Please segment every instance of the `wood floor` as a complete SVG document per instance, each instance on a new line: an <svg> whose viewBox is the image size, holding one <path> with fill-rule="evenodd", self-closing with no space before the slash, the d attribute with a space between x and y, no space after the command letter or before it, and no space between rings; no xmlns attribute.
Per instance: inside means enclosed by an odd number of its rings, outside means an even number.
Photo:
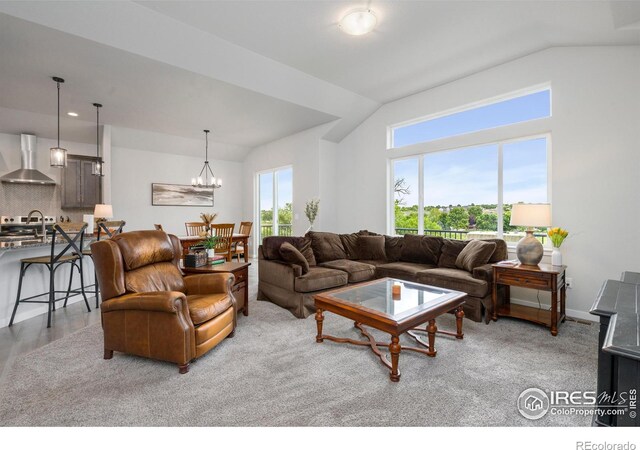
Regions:
<svg viewBox="0 0 640 450"><path fill-rule="evenodd" d="M47 315L43 314L15 324L11 327L0 328L0 384L4 381L14 363L19 357L92 324L100 322L100 310L95 308L95 300L92 296L88 301L93 311L87 312L84 302L78 302L62 308L62 302L58 302L58 307L53 315L51 328L47 328ZM254 303L257 293L257 273L258 261L252 259L249 269L249 301Z"/></svg>

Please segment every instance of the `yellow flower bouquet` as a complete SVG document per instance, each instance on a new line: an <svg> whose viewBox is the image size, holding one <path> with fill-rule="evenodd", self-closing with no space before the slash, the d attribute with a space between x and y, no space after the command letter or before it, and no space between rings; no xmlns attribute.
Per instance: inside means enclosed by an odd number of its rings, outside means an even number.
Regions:
<svg viewBox="0 0 640 450"><path fill-rule="evenodd" d="M547 233L551 240L554 248L559 248L568 235L568 231L559 227L555 227L549 229Z"/></svg>

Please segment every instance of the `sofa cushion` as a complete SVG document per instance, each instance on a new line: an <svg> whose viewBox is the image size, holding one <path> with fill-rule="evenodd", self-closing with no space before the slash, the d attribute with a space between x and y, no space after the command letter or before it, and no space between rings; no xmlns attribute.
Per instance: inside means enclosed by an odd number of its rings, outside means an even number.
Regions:
<svg viewBox="0 0 640 450"><path fill-rule="evenodd" d="M398 278L409 281L416 281L416 275L420 272L437 267L434 265L415 263L399 261L399 262L381 264L376 267L376 277L380 278L385 277Z"/></svg>
<svg viewBox="0 0 640 450"><path fill-rule="evenodd" d="M494 252L496 247L496 243L479 240L472 240L465 246L456 259L456 267L467 271L468 272L472 272L475 267L481 266L487 263Z"/></svg>
<svg viewBox="0 0 640 450"><path fill-rule="evenodd" d="M318 264L339 259L347 259L347 255L343 246L339 235L334 233L324 232L316 232L310 231L307 235L311 240L311 244L315 258Z"/></svg>
<svg viewBox="0 0 640 450"><path fill-rule="evenodd" d="M406 234L404 237L404 241L401 254L401 261L437 265L443 243L443 239L439 237L415 235L411 234Z"/></svg>
<svg viewBox="0 0 640 450"><path fill-rule="evenodd" d="M360 259L358 255L358 243L359 233L352 233L350 234L340 234L339 236L348 259L355 260Z"/></svg>
<svg viewBox="0 0 640 450"><path fill-rule="evenodd" d="M218 294L196 295L190 295L186 296L190 316L194 325L199 325L212 319L223 313L232 306L231 298L225 293Z"/></svg>
<svg viewBox="0 0 640 450"><path fill-rule="evenodd" d="M317 267L310 267L309 273L295 278L295 291L304 293L327 289L346 285L348 282L348 274L341 270L339 270L315 266Z"/></svg>
<svg viewBox="0 0 640 450"><path fill-rule="evenodd" d="M302 253L292 245L288 242L284 242L281 246L279 251L282 259L283 260L290 263L299 265L302 269L302 274L306 274L309 270L309 266L308 262Z"/></svg>
<svg viewBox="0 0 640 450"><path fill-rule="evenodd" d="M438 267L445 268L457 268L455 263L457 258L460 253L470 241L466 241L449 239L444 239L439 260L438 261Z"/></svg>
<svg viewBox="0 0 640 450"><path fill-rule="evenodd" d="M384 236L360 236L358 243L358 251L359 259L366 260L382 260L386 259L385 250L385 240Z"/></svg>
<svg viewBox="0 0 640 450"><path fill-rule="evenodd" d="M311 240L306 237L280 236L271 236L263 239L263 243L262 245L264 258L268 260L281 260L280 247L284 242L288 242L301 252L309 264L309 266L316 266L316 261L311 246Z"/></svg>
<svg viewBox="0 0 640 450"><path fill-rule="evenodd" d="M445 268L437 268L417 273L417 281L420 283L464 292L471 296L481 298L487 295L489 291L489 287L486 281L474 278L470 273L464 270Z"/></svg>
<svg viewBox="0 0 640 450"><path fill-rule="evenodd" d="M348 283L356 283L373 279L375 276L375 272L376 266L357 261L348 260L344 259L321 263L320 266L343 271L348 274Z"/></svg>
<svg viewBox="0 0 640 450"><path fill-rule="evenodd" d="M404 241L404 237L400 236L385 236L385 254L387 262L395 262L400 261Z"/></svg>
<svg viewBox="0 0 640 450"><path fill-rule="evenodd" d="M484 242L492 242L496 244L496 247L488 262L490 263L494 263L508 259L508 252L507 245L506 241L502 239L497 238L495 239L483 239Z"/></svg>

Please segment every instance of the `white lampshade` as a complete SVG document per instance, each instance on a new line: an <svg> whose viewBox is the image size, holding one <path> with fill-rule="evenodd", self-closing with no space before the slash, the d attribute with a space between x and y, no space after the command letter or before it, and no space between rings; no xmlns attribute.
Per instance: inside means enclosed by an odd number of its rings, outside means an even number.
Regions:
<svg viewBox="0 0 640 450"><path fill-rule="evenodd" d="M113 212L112 205L104 204L96 204L95 207L94 212L94 216L97 218L105 218L103 219L113 218Z"/></svg>
<svg viewBox="0 0 640 450"><path fill-rule="evenodd" d="M531 204L519 203L512 205L510 225L515 226L538 227L547 227L551 226L551 209L550 204Z"/></svg>

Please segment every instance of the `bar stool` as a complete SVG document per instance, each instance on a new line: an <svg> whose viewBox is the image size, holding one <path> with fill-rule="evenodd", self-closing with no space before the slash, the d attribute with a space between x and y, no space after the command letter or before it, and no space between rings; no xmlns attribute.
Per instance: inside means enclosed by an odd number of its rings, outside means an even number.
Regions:
<svg viewBox="0 0 640 450"><path fill-rule="evenodd" d="M84 236L87 224L83 222L79 223L57 223L53 225L53 233L51 239L51 250L49 256L26 258L21 260L20 275L17 295L9 326L12 326L19 303L48 303L47 329L51 327L51 314L55 307L55 302L65 299L65 304L68 298L77 295L83 295L86 306L90 313L91 310L85 293L82 258L83 260L82 249L84 242ZM49 271L49 291L22 299L21 293L23 278L28 268L33 265L45 265ZM55 290L55 271L66 264L71 264L70 271L69 284L66 291ZM80 272L81 287L72 291L73 272L74 267ZM56 252L56 244L67 244L61 251ZM48 296L48 300L32 300L46 295ZM56 293L66 293L65 297L56 298Z"/></svg>
<svg viewBox="0 0 640 450"><path fill-rule="evenodd" d="M122 233L124 227L126 223L125 221L99 221L97 224L97 241L99 241L103 238L107 239ZM97 276L94 267L94 283L85 287L85 292L91 294L95 294L96 305L96 309L99 308L99 286ZM84 256L92 257L91 247L87 247L86 249L83 249L82 254ZM87 288L94 288L94 290L87 290ZM64 305L66 307L66 299Z"/></svg>

